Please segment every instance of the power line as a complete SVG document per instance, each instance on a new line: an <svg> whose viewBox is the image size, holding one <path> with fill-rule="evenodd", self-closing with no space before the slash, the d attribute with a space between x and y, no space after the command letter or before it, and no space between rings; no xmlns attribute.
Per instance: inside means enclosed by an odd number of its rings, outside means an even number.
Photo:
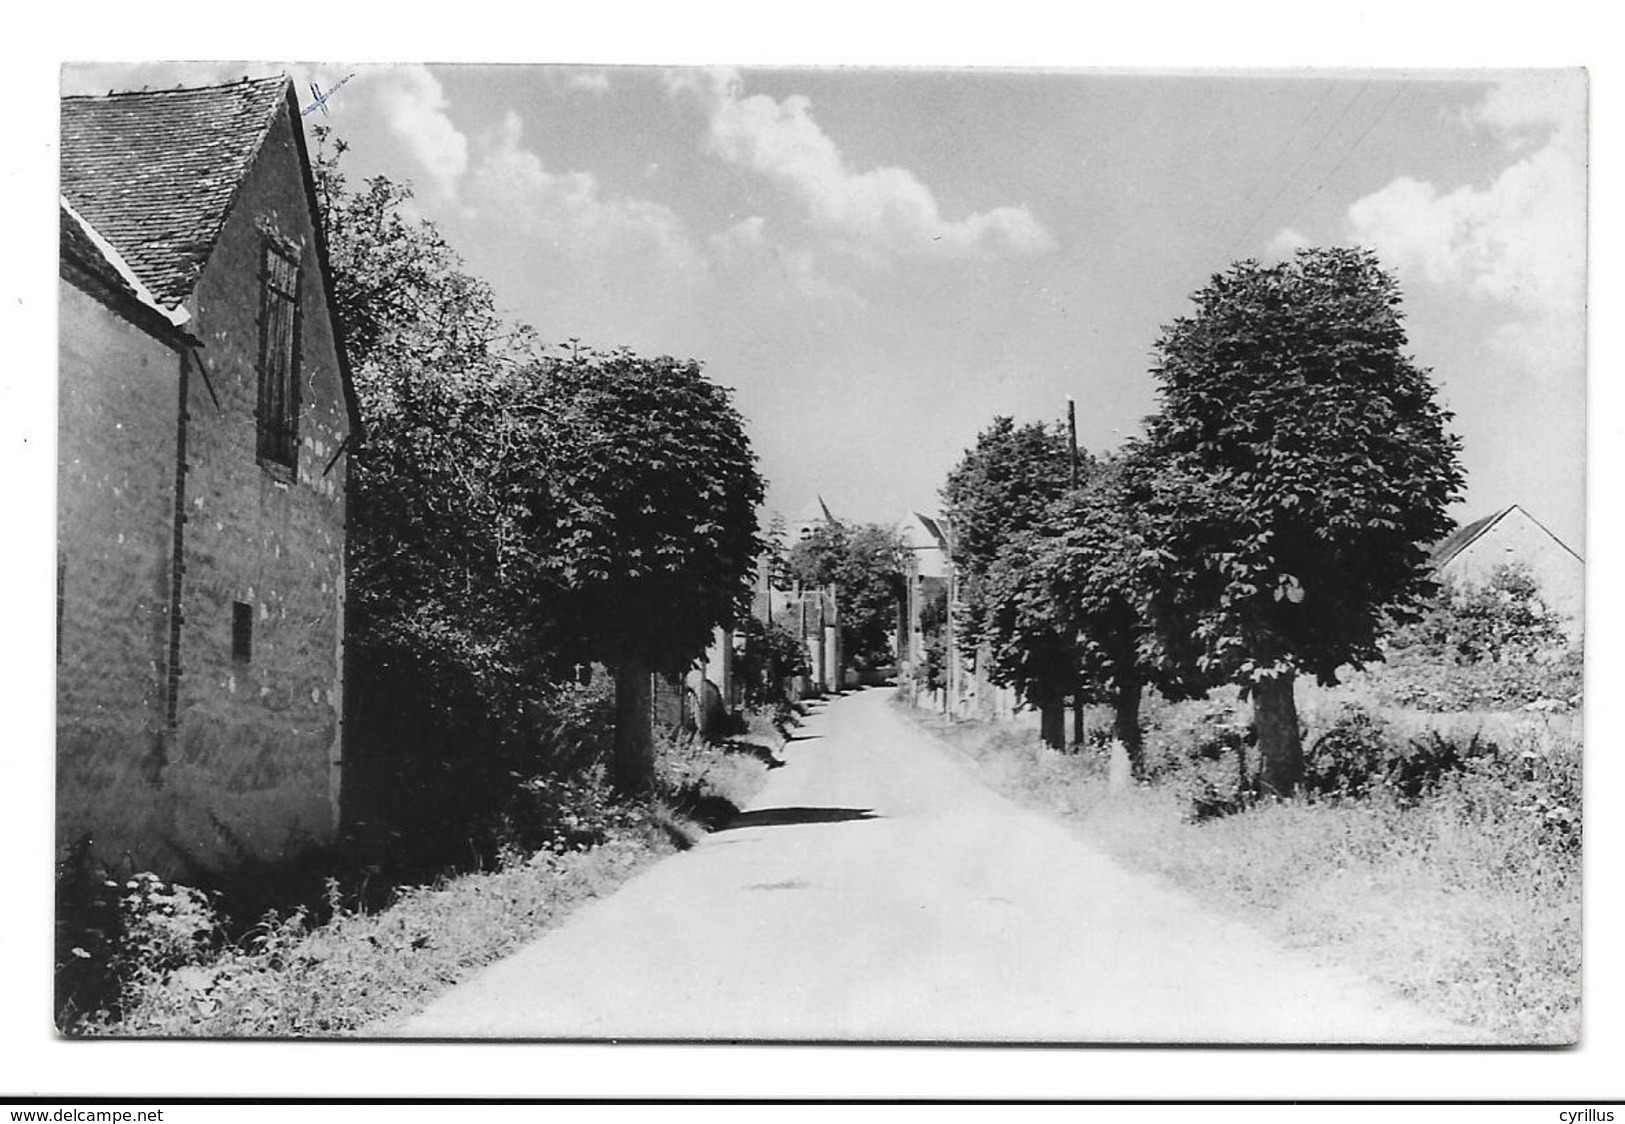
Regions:
<svg viewBox="0 0 1625 1124"><path fill-rule="evenodd" d="M1337 162L1322 178L1309 198L1311 202L1359 148L1376 127L1388 114L1397 102L1408 90L1401 79L1396 82L1396 90L1371 122Z"/></svg>
<svg viewBox="0 0 1625 1124"><path fill-rule="evenodd" d="M1371 80L1364 81L1353 95L1289 174L1282 179L1279 187L1257 211L1225 251L1225 258L1230 258L1239 244L1251 233L1253 229L1287 190L1298 176L1309 164L1371 85Z"/></svg>
<svg viewBox="0 0 1625 1124"><path fill-rule="evenodd" d="M1286 132L1283 142L1251 185L1243 197L1235 206L1235 213L1241 213L1270 179L1278 163L1291 149L1298 133L1303 126L1331 97L1334 87L1329 82L1307 109Z"/></svg>

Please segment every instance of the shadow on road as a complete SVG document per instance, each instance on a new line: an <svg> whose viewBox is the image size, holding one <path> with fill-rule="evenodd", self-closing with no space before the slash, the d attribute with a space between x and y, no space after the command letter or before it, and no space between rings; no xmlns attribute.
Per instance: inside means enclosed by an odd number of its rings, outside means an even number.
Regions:
<svg viewBox="0 0 1625 1124"><path fill-rule="evenodd" d="M719 830L725 831L751 827L775 826L867 820L878 818L871 809L861 809L834 807L801 807L797 806L760 809L740 814Z"/></svg>

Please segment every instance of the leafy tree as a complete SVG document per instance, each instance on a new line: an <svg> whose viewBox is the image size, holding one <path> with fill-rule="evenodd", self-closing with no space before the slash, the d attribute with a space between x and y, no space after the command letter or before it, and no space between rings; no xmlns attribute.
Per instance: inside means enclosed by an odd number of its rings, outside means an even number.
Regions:
<svg viewBox="0 0 1625 1124"><path fill-rule="evenodd" d="M1072 453L1064 428L1034 423L1016 426L1012 417L998 415L950 473L942 490L944 513L953 529L953 561L963 581L975 583L992 565L1010 538L1043 524L1048 507L1069 488Z"/></svg>
<svg viewBox="0 0 1625 1124"><path fill-rule="evenodd" d="M1194 295L1195 312L1166 326L1156 346L1161 409L1148 423L1148 450L1155 470L1140 479L1144 515L1157 530L1148 557L1149 609L1163 639L1191 647L1195 675L1238 684L1253 697L1264 787L1284 794L1298 786L1304 765L1292 683L1300 671L1334 683L1338 667L1381 659L1378 641L1387 616L1409 620L1431 589L1423 543L1435 541L1451 527L1444 511L1463 485L1458 449L1427 373L1407 357L1398 286L1368 250L1306 249L1281 265L1238 262Z"/></svg>
<svg viewBox="0 0 1625 1124"><path fill-rule="evenodd" d="M765 568L769 585L774 588L787 588L793 580L789 563L788 530L786 521L782 515L775 513L770 522L765 541L764 554L758 565Z"/></svg>
<svg viewBox="0 0 1625 1124"><path fill-rule="evenodd" d="M1065 701L1078 687L1081 674L1078 639L1072 628L1067 607L1052 583L1053 539L1042 530L1026 529L1011 537L978 580L978 631L991 656L990 680L1014 688L1041 713L1041 735L1046 744L1058 749L1065 746Z"/></svg>
<svg viewBox="0 0 1625 1124"><path fill-rule="evenodd" d="M945 686L948 657L948 627L949 621L948 592L946 586L940 585L932 588L920 610L918 623L923 641L923 665L916 669L926 690L939 690Z"/></svg>
<svg viewBox="0 0 1625 1124"><path fill-rule="evenodd" d="M746 705L753 707L781 707L791 702L788 682L795 677L810 674L807 651L797 636L776 622L764 622L753 615L745 619L742 631L742 647L735 660L735 675L741 685Z"/></svg>
<svg viewBox="0 0 1625 1124"><path fill-rule="evenodd" d="M353 459L349 548L355 693L374 741L421 743L442 764L458 756L500 773L495 748L524 735L523 712L541 685L579 663L604 662L617 672L615 779L624 790L641 789L653 775L648 689L650 671L679 673L704 650L715 626L742 616L753 559L760 549L754 511L764 491L741 419L724 391L703 379L697 363L572 349L567 359L548 356L529 329L503 323L488 285L470 276L432 223L409 217L410 190L380 177L351 192L339 167L343 142L328 150L324 131L315 172L335 291L369 440Z"/></svg>
<svg viewBox="0 0 1625 1124"><path fill-rule="evenodd" d="M815 527L790 550L788 560L791 577L808 587L837 586L842 648L846 664L859 668L882 664L890 657L899 601L903 596L904 546L896 530L876 524L856 524L833 518Z"/></svg>
<svg viewBox="0 0 1625 1124"><path fill-rule="evenodd" d="M950 473L942 490L944 513L952 530L952 558L958 576L963 615L956 632L961 653L974 660L985 643L993 660L988 676L995 682L1013 686L1041 711L1046 743L1064 746L1064 700L1075 687L1077 666L1057 607L1044 602L1041 578L1025 571L1036 542L1030 536L1046 523L1049 508L1070 488L1074 453L1064 429L1032 422L1018 427L1009 416L997 416Z"/></svg>
<svg viewBox="0 0 1625 1124"><path fill-rule="evenodd" d="M704 379L698 362L644 358L623 350L606 353L577 350L571 357L542 365L541 383L552 432L542 472L533 481L527 527L544 593L536 607L560 628L562 648L573 660L602 662L614 670L616 683L615 783L626 792L642 789L653 780L653 745L649 718L651 673L681 674L706 649L715 628L742 618L748 612L751 574L763 544L757 533L756 511L765 491L744 425L726 390Z"/></svg>
<svg viewBox="0 0 1625 1124"><path fill-rule="evenodd" d="M1142 518L1133 485L1144 468L1140 446L1132 445L1121 457L1098 465L1083 486L1056 502L1047 514L1045 534L1036 541L1029 567L1060 613L1058 631L1070 639L1079 692L1085 700L1109 704L1114 711L1113 736L1125 746L1136 777L1144 772L1139 710L1144 687L1153 686L1170 699L1199 694L1204 684L1190 673L1188 661L1169 658L1147 610L1156 551L1155 528Z"/></svg>
<svg viewBox="0 0 1625 1124"><path fill-rule="evenodd" d="M551 430L537 407L540 388L532 373L539 351L532 332L502 322L489 286L472 277L432 223L408 215L411 190L380 176L351 191L339 166L344 146L321 129L314 178L332 270L334 306L341 323L367 439L349 455L347 560L349 677L346 694L353 766L366 768L368 746L382 747L373 775L349 790L383 805L441 789L448 771L501 773L494 749L520 735L522 708L551 651L551 635L534 627L535 553L522 522L529 482L542 468ZM434 811L449 818L473 812L443 795Z"/></svg>

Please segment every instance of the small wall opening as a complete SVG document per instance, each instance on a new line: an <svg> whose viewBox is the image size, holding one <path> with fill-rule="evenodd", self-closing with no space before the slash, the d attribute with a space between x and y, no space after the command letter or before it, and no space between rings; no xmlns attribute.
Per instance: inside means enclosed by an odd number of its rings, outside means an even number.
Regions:
<svg viewBox="0 0 1625 1124"><path fill-rule="evenodd" d="M251 605L240 601L233 604L232 630L232 654L234 660L245 663L250 661L252 653L252 639L253 611Z"/></svg>

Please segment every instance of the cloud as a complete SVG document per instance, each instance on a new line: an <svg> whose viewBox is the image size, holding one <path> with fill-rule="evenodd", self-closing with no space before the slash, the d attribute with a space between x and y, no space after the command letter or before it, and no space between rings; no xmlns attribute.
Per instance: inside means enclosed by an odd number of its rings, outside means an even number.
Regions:
<svg viewBox="0 0 1625 1124"><path fill-rule="evenodd" d="M765 221L762 216L750 216L731 226L722 234L715 237L714 242L720 248L748 247L753 248L761 247L766 244Z"/></svg>
<svg viewBox="0 0 1625 1124"><path fill-rule="evenodd" d="M1294 228L1283 228L1266 244L1266 253L1281 258L1289 258L1298 250L1312 245L1311 241L1306 235Z"/></svg>
<svg viewBox="0 0 1625 1124"><path fill-rule="evenodd" d="M602 71L576 71L571 73L567 80L567 84L569 88L596 94L607 93L610 89L610 80L608 74Z"/></svg>
<svg viewBox="0 0 1625 1124"><path fill-rule="evenodd" d="M588 172L550 172L537 154L523 145L523 120L511 109L498 126L478 139L461 198L476 212L497 215L517 228L543 237L559 249L594 251L633 247L655 252L664 264L695 270L704 268L677 215L663 204L639 198L606 198L596 177Z"/></svg>
<svg viewBox="0 0 1625 1124"><path fill-rule="evenodd" d="M1583 79L1575 72L1530 72L1501 82L1492 88L1481 102L1466 111L1462 120L1470 126L1484 126L1499 134L1504 145L1515 150L1529 147L1531 132L1577 126L1585 107L1585 89Z"/></svg>
<svg viewBox="0 0 1625 1124"><path fill-rule="evenodd" d="M719 267L737 281L757 290L756 296L766 296L760 290L764 282L779 283L800 298L822 301L837 301L862 304L861 298L850 288L826 276L813 252L808 249L792 249L782 245L767 234L762 216L749 216L710 238L710 248Z"/></svg>
<svg viewBox="0 0 1625 1124"><path fill-rule="evenodd" d="M1512 318L1495 336L1502 348L1548 363L1577 364L1583 344L1586 176L1582 85L1571 75L1496 86L1466 117L1468 124L1487 130L1512 160L1487 186L1463 185L1449 188L1403 176L1353 204L1346 215L1353 240L1376 247L1385 262L1406 279L1457 290L1504 307Z"/></svg>
<svg viewBox="0 0 1625 1124"><path fill-rule="evenodd" d="M440 83L428 69L420 65L404 65L370 73L370 84L391 130L399 137L428 174L431 183L445 198L455 198L461 181L469 166L469 140L447 116L449 102Z"/></svg>
<svg viewBox="0 0 1625 1124"><path fill-rule="evenodd" d="M797 94L779 101L765 95L744 96L738 74L727 71L667 74L667 87L670 94L697 92L709 102L709 144L725 161L749 168L791 189L804 201L817 225L858 240L868 248L964 255L1000 248L1021 253L1039 253L1053 247L1053 239L1024 207L1003 206L955 220L946 218L931 190L904 168L882 167L860 172L850 169L836 145L812 117L810 100Z"/></svg>
<svg viewBox="0 0 1625 1124"><path fill-rule="evenodd" d="M594 253L615 254L632 248L645 255L647 263L696 271L704 269L673 210L659 203L639 198L607 196L592 172L548 170L539 154L525 145L523 119L511 108L497 126L471 139L451 120L449 99L437 78L424 66L406 65L366 71L364 78L387 123L425 172L441 203L449 204L474 221L494 221L547 242L554 249L582 260ZM599 72L580 72L569 77L569 85L593 89L607 88L608 78Z"/></svg>

